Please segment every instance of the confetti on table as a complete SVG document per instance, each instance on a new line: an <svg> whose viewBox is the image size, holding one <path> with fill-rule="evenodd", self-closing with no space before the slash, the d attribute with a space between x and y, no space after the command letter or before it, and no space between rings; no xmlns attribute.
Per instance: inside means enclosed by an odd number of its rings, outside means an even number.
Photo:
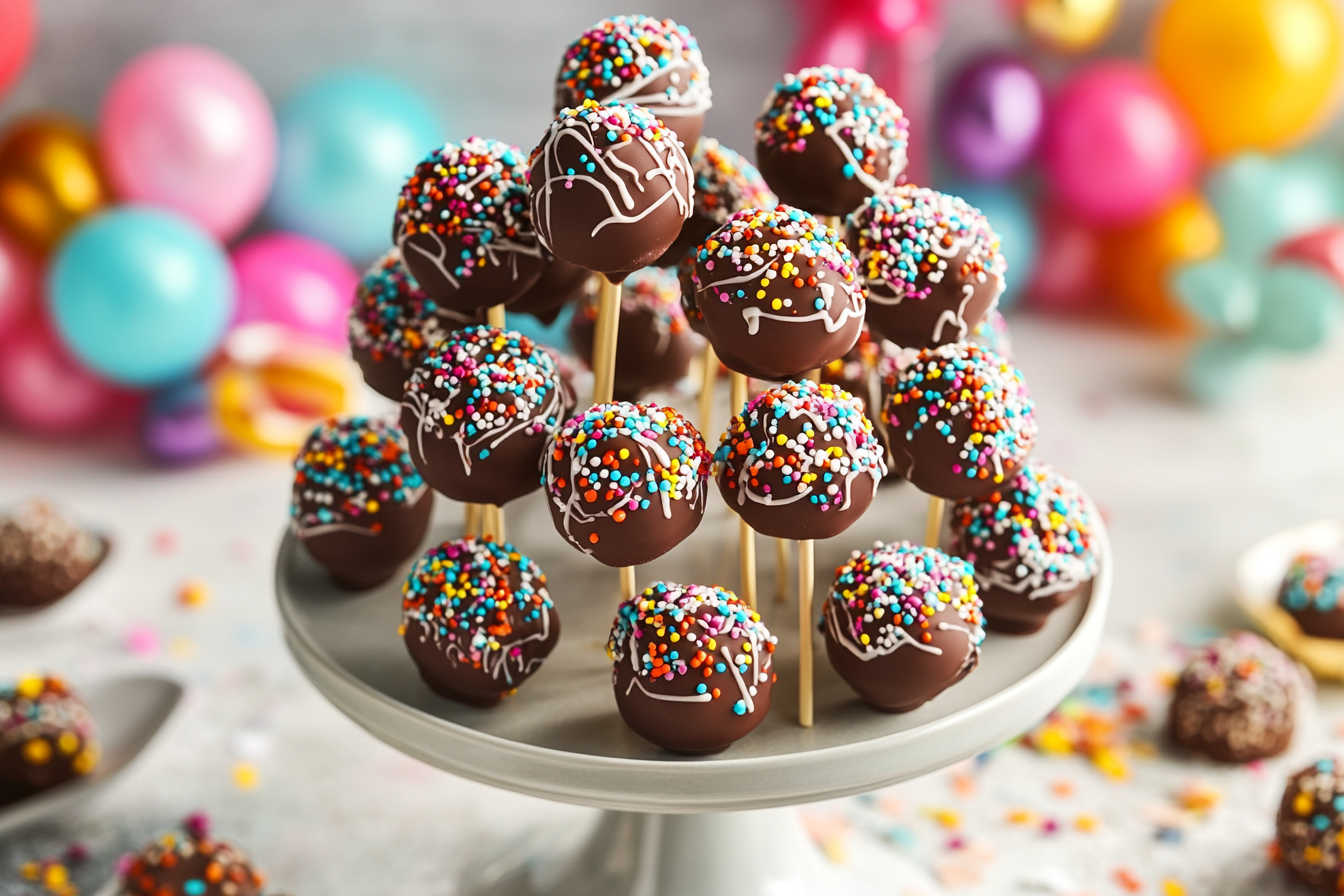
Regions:
<svg viewBox="0 0 1344 896"><path fill-rule="evenodd" d="M260 783L260 772L256 766L247 762L238 762L233 765L232 776L235 786L244 791L254 790Z"/></svg>
<svg viewBox="0 0 1344 896"><path fill-rule="evenodd" d="M151 542L152 548L156 554L167 555L172 553L176 550L178 543L178 538L175 532L166 529L157 531L152 535Z"/></svg>
<svg viewBox="0 0 1344 896"><path fill-rule="evenodd" d="M148 624L135 624L128 628L124 636L124 646L132 653L139 656L150 656L158 653L161 645L160 637L156 629Z"/></svg>
<svg viewBox="0 0 1344 896"><path fill-rule="evenodd" d="M1185 887L1176 880L1168 878L1163 881L1162 886L1162 896L1185 896L1186 892Z"/></svg>
<svg viewBox="0 0 1344 896"><path fill-rule="evenodd" d="M177 592L178 603L185 608L192 609L202 608L209 603L211 596L210 588L206 583L198 579L191 579L182 584Z"/></svg>
<svg viewBox="0 0 1344 896"><path fill-rule="evenodd" d="M1116 882L1124 892L1131 893L1139 893L1143 888L1143 883L1134 873L1125 868L1120 868L1115 870L1113 876Z"/></svg>

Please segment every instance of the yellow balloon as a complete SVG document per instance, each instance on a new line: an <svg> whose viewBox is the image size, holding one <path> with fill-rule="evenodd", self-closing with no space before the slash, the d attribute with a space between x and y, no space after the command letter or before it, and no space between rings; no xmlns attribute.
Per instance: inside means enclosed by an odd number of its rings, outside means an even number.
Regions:
<svg viewBox="0 0 1344 896"><path fill-rule="evenodd" d="M48 252L71 227L106 204L110 196L100 169L93 140L87 129L77 121L51 114L38 114L20 119L0 134L0 227L36 253Z"/></svg>
<svg viewBox="0 0 1344 896"><path fill-rule="evenodd" d="M1110 32L1116 20L1120 0L1025 0L1022 11L1024 24L1029 33L1039 40L1055 49L1065 52L1082 52L1101 42Z"/></svg>
<svg viewBox="0 0 1344 896"><path fill-rule="evenodd" d="M1304 137L1333 111L1341 51L1341 23L1333 0L1173 0L1156 16L1152 45L1155 65L1189 111L1212 155L1221 155L1247 149L1279 149Z"/></svg>

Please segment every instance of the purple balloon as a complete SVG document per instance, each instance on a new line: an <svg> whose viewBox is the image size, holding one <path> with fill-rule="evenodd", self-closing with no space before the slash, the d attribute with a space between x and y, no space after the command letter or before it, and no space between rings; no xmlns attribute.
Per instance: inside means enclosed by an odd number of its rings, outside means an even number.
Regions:
<svg viewBox="0 0 1344 896"><path fill-rule="evenodd" d="M998 53L976 59L962 69L951 85L941 111L940 134L945 150L964 174L976 180L1001 181L1011 176L1031 158L1042 129L1045 102L1042 85L1036 74L1020 60Z"/></svg>

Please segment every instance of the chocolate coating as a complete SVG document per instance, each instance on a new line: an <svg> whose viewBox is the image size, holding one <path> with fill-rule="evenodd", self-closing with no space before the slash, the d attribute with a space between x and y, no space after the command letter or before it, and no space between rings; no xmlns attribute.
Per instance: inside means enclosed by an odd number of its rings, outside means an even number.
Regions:
<svg viewBox="0 0 1344 896"><path fill-rule="evenodd" d="M1344 566L1335 555L1306 553L1295 558L1285 576L1279 591L1278 602L1298 623L1303 633L1312 637L1344 639Z"/></svg>
<svg viewBox="0 0 1344 896"><path fill-rule="evenodd" d="M546 263L529 215L527 160L522 150L498 141L472 137L459 144L448 143L421 162L403 187L393 225L393 239L417 284L442 307L467 311L508 302L524 293L539 278Z"/></svg>
<svg viewBox="0 0 1344 896"><path fill-rule="evenodd" d="M984 633L973 571L969 563L932 548L899 542L852 554L848 562L837 569L836 580L823 605L821 625L830 662L840 676L874 709L896 713L914 710L969 674L977 666Z"/></svg>
<svg viewBox="0 0 1344 896"><path fill-rule="evenodd" d="M1344 872L1344 808L1344 776L1340 775L1344 768L1337 759L1323 758L1290 776L1276 817L1276 847L1287 873L1320 894L1337 894Z"/></svg>
<svg viewBox="0 0 1344 896"><path fill-rule="evenodd" d="M672 752L692 755L717 754L755 729L769 711L773 682L772 655L776 641L755 611L729 591L714 587L658 582L619 606L606 649L613 662L613 686L619 711L629 727L645 739Z"/></svg>
<svg viewBox="0 0 1344 896"><path fill-rule="evenodd" d="M708 340L708 335L704 321L704 316L695 303L695 286L692 278L694 273L695 259L694 254L690 254L682 258L676 269L680 292L680 304L684 318L692 331Z"/></svg>
<svg viewBox="0 0 1344 896"><path fill-rule="evenodd" d="M0 614L29 612L52 605L69 594L87 579L106 557L110 546L101 536L84 530L63 517L46 501L34 500L0 519Z"/></svg>
<svg viewBox="0 0 1344 896"><path fill-rule="evenodd" d="M772 90L755 125L757 167L780 201L818 215L847 215L871 195L891 191L907 164L908 124L900 107L867 75L851 69L825 65L786 75Z"/></svg>
<svg viewBox="0 0 1344 896"><path fill-rule="evenodd" d="M997 301L1005 286L1006 263L999 249L999 239L981 213L957 197L913 185L900 185L889 193L870 197L848 217L846 238L869 289L866 322L874 332L900 346L921 349L966 340Z"/></svg>
<svg viewBox="0 0 1344 896"><path fill-rule="evenodd" d="M509 312L529 314L547 326L554 323L567 303L582 300L590 291L592 272L555 257L547 252L547 264L538 280L523 294L509 303L507 307Z"/></svg>
<svg viewBox="0 0 1344 896"><path fill-rule="evenodd" d="M97 765L101 752L92 715L82 699L60 677L28 675L11 685L0 686L0 806L26 798L90 773Z"/></svg>
<svg viewBox="0 0 1344 896"><path fill-rule="evenodd" d="M477 707L492 707L536 672L554 648L560 636L560 621L546 586L546 578L535 562L518 552L514 545L469 537L435 546L417 561L404 586L402 636L424 682L440 696Z"/></svg>
<svg viewBox="0 0 1344 896"><path fill-rule="evenodd" d="M918 352L913 361L883 386L888 396L884 408L893 462L900 473L924 493L953 500L983 496L1012 479L1024 463L1034 443L1037 430L1033 404L1021 373L995 354L972 344L958 343Z"/></svg>
<svg viewBox="0 0 1344 896"><path fill-rule="evenodd" d="M265 878L253 868L247 856L228 842L190 833L162 835L137 855L125 873L121 892L128 896L259 896Z"/></svg>
<svg viewBox="0 0 1344 896"><path fill-rule="evenodd" d="M415 553L429 525L434 496L408 456L405 439L397 425L371 417L331 418L315 428L296 458L290 526L303 546L330 574L336 585L351 590L365 590L390 579L400 565Z"/></svg>
<svg viewBox="0 0 1344 896"><path fill-rule="evenodd" d="M715 138L705 137L690 160L694 181L694 203L691 216L685 221L677 238L654 264L661 267L675 267L714 231L725 224L731 215L746 208L773 208L778 202L755 167L737 152L721 144Z"/></svg>
<svg viewBox="0 0 1344 896"><path fill-rule="evenodd" d="M647 109L622 103L603 105L589 99L581 107L563 109L531 155L531 211L537 232L548 251L572 264L606 274L613 280L653 263L673 243L691 212L691 181L689 160L672 132Z"/></svg>
<svg viewBox="0 0 1344 896"><path fill-rule="evenodd" d="M650 562L680 543L699 525L705 511L710 457L700 433L677 411L654 404L617 403L595 405L566 422L551 438L542 467L542 476L555 529L575 548L612 567L632 566Z"/></svg>
<svg viewBox="0 0 1344 896"><path fill-rule="evenodd" d="M839 237L816 218L796 208L782 205L770 210L746 209L735 214L698 248L692 279L696 304L704 316L706 334L726 367L748 376L774 380L795 379L844 355L856 344L863 324L866 291L859 281L851 254Z"/></svg>

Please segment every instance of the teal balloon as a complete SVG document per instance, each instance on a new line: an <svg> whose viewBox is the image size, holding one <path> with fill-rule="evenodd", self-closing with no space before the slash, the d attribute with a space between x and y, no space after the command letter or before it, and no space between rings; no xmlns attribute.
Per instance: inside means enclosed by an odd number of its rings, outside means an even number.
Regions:
<svg viewBox="0 0 1344 896"><path fill-rule="evenodd" d="M133 387L149 387L176 381L194 372L220 343L233 316L236 288L230 260L216 240L188 218L162 210L130 204L84 221L63 243L49 266L47 287L53 320L64 343L79 360L109 381Z"/></svg>
<svg viewBox="0 0 1344 896"><path fill-rule="evenodd" d="M1228 256L1250 262L1262 260L1283 240L1315 229L1344 217L1344 167L1327 155L1313 148L1277 158L1253 153L1241 155L1214 170L1206 180L1206 194L1223 230L1224 251Z"/></svg>
<svg viewBox="0 0 1344 896"><path fill-rule="evenodd" d="M1250 340L1237 337L1218 337L1199 344L1188 360L1184 373L1184 387L1188 395L1201 404L1212 405L1224 404L1250 390L1264 363L1263 351Z"/></svg>
<svg viewBox="0 0 1344 896"><path fill-rule="evenodd" d="M1220 329L1235 332L1245 332L1255 323L1260 305L1259 280L1254 269L1221 256L1177 267L1168 277L1169 289L1185 307L1205 322Z"/></svg>
<svg viewBox="0 0 1344 896"><path fill-rule="evenodd" d="M1250 335L1257 345L1282 351L1305 352L1321 347L1330 339L1344 316L1344 298L1334 280L1313 269L1298 264L1281 264L1265 270L1261 278L1261 297L1258 316Z"/></svg>
<svg viewBox="0 0 1344 896"><path fill-rule="evenodd" d="M390 244L394 212L401 187L421 158L444 141L441 123L433 109L422 96L400 82L381 75L357 71L345 71L329 75L300 90L279 110L279 159L275 184L268 205L269 215L280 228L299 232L330 244L358 262L368 262L382 254Z"/></svg>
<svg viewBox="0 0 1344 896"><path fill-rule="evenodd" d="M1036 258L1039 238L1034 216L1027 200L1017 191L1006 185L962 182L956 182L940 189L944 192L959 196L983 213L1001 240L1001 250L1007 263L1006 288L1000 299L1000 308L1008 308L1015 302L1023 287L1030 279Z"/></svg>

